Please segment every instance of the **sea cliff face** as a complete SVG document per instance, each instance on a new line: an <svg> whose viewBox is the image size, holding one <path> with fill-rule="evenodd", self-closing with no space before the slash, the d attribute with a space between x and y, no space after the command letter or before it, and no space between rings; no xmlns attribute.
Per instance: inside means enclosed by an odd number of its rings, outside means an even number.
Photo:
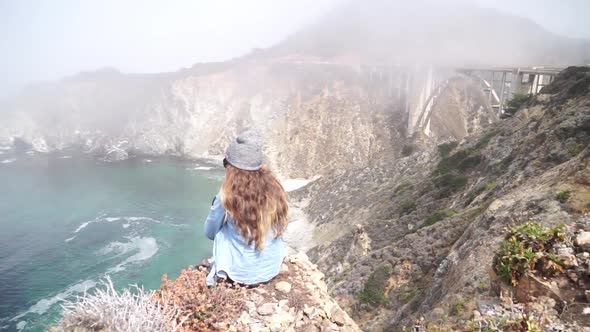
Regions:
<svg viewBox="0 0 590 332"><path fill-rule="evenodd" d="M292 177L308 177L334 170L366 167L395 160L408 135L415 133L413 126L433 84L431 68L374 68L274 59L259 62L242 60L220 65L200 65L176 73L157 75L127 75L111 70L83 74L54 83L29 87L17 96L4 102L1 107L3 121L0 125L0 144L19 144L44 153L73 147L112 160L126 159L129 154L176 155L188 158L203 157L222 154L229 141L243 128L256 128L265 136L268 161L272 168L282 175ZM433 112L431 130L434 137L461 139L470 132L486 126L496 120L476 85L466 79L455 79L435 107L446 110L444 114Z"/></svg>

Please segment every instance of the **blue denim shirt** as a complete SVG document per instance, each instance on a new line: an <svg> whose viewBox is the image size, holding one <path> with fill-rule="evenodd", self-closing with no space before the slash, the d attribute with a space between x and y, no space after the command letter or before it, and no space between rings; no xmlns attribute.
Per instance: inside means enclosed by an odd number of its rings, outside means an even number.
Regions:
<svg viewBox="0 0 590 332"><path fill-rule="evenodd" d="M275 238L272 229L268 232L265 244L261 251L255 250L254 243L248 245L237 229L233 220L222 206L218 194L214 200L204 226L205 235L213 241L213 261L207 280L207 285L213 285L217 279L230 277L233 281L248 285L252 285L268 281L279 274L283 259L287 254L281 237Z"/></svg>

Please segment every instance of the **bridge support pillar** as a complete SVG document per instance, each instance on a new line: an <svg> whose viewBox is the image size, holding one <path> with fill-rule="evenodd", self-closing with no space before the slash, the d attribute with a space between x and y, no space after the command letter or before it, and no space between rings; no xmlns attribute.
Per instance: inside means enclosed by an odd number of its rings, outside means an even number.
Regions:
<svg viewBox="0 0 590 332"><path fill-rule="evenodd" d="M502 72L501 87L501 89L499 99L499 113L502 113L504 109L505 93L505 88L507 80L507 74L506 72Z"/></svg>
<svg viewBox="0 0 590 332"><path fill-rule="evenodd" d="M516 94L517 94L521 93L522 85L522 81L525 75L517 70L516 71L512 73L511 88L511 98Z"/></svg>

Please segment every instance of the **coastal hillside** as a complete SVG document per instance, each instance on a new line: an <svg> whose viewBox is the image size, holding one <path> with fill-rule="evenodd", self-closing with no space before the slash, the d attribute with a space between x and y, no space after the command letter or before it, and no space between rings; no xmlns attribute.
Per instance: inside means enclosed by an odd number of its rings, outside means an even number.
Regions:
<svg viewBox="0 0 590 332"><path fill-rule="evenodd" d="M541 326L579 332L588 324L582 312L590 299L584 293L590 283L586 237L589 231L590 193L589 153L590 133L590 69L586 67L571 67L562 72L553 83L520 107L513 117L500 121L483 131L462 140L439 144L422 137L414 141L415 151L386 166L331 173L291 196L304 204L308 220L314 227L312 242L316 245L309 252L311 258L325 274L330 292L365 331L398 331L417 324L429 331L486 327L493 331L510 330L508 323L520 324L518 314ZM520 257L538 257L524 265ZM520 247L526 255L513 251Z"/></svg>

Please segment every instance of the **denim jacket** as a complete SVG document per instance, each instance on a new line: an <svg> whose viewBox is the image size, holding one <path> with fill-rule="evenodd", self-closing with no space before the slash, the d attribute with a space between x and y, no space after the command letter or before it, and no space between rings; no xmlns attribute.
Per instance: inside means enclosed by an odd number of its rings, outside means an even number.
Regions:
<svg viewBox="0 0 590 332"><path fill-rule="evenodd" d="M213 241L213 261L207 280L207 285L213 285L217 279L230 277L233 281L247 285L252 285L268 281L279 274L283 259L287 254L281 237L275 238L272 229L268 232L263 250L259 251L255 250L255 243L248 245L237 229L234 221L222 206L219 194L214 200L204 226L205 235Z"/></svg>

